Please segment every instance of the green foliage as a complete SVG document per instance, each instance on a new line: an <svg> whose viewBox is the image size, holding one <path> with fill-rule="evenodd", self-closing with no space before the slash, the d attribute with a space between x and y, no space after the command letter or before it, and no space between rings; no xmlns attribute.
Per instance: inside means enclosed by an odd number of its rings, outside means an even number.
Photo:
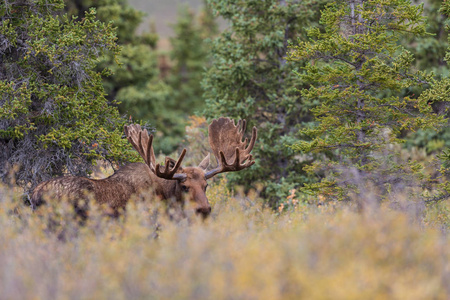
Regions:
<svg viewBox="0 0 450 300"><path fill-rule="evenodd" d="M172 48L170 52L170 56L172 64L171 74L167 80L174 91L174 96L179 106L180 111L184 111L189 114L192 114L194 108L201 108L203 103L202 96L203 91L200 84L203 76L204 70L208 63L208 48L204 40L218 33L214 21L207 22L211 19L209 10L205 9L203 19L196 20L195 14L185 6L180 8L177 22L173 26L175 35L170 40ZM202 20L206 20L207 24L203 24Z"/></svg>
<svg viewBox="0 0 450 300"><path fill-rule="evenodd" d="M154 32L139 34L135 32L142 21L143 13L130 6L126 0L108 0L94 1L88 0L80 2L67 0L68 10L71 14L84 16L84 12L94 6L98 12L98 19L104 22L110 22L117 32L117 42L121 47L120 53L115 56L110 55L104 56L98 63L98 69L109 69L113 75L103 78L103 82L108 99L117 103L120 113L125 115L132 120L139 120L150 124L163 134L172 135L172 124L174 119L170 103L173 103L173 89L166 84L160 76L156 46L159 36ZM166 139L155 144L156 151L172 152L177 145L170 139ZM181 132L177 132L173 135L181 136Z"/></svg>
<svg viewBox="0 0 450 300"><path fill-rule="evenodd" d="M188 116L203 107L202 94L200 83L208 58L205 39L216 33L214 19L205 7L199 19L185 7L181 7L177 21L173 26L176 35L170 39L172 48L169 53L170 63L166 55L156 48L158 37L156 33L136 34L136 30L142 19L143 13L131 7L126 0L109 0L93 1L87 0L82 2L82 7L77 7L78 1L69 1L72 13L77 14L91 7L97 7L99 19L105 22L112 22L117 29L118 35L118 43L122 46L122 50L117 59L122 65L116 65L113 57L107 57L99 64L103 68L108 68L112 70L113 75L104 79L105 89L111 102L114 98L118 103L120 112L130 116L130 118L147 122L156 128L158 136L158 142L154 144L157 153L161 151L168 154L174 151L182 141Z"/></svg>
<svg viewBox="0 0 450 300"><path fill-rule="evenodd" d="M441 12L447 16L447 17L450 16L450 3L446 1L443 1L441 5L440 12ZM445 60L446 62L450 61L450 48L448 48L446 53ZM448 21L445 24L445 29L448 33L450 30L450 25ZM448 36L448 40L450 43L450 36Z"/></svg>
<svg viewBox="0 0 450 300"><path fill-rule="evenodd" d="M176 23L172 25L174 32L174 36L170 38L171 48L168 54L170 61L166 61L166 55L160 55L160 68L167 67L168 71L163 78L163 83L167 88L164 101L153 101L155 107L151 110L152 116L149 120L158 120L156 127L161 135L161 139L158 139L159 148L165 153L169 153L175 150L184 139L185 129L188 123L188 117L192 115L197 111L202 109L204 105L202 97L201 80L203 76L205 68L209 61L208 50L209 48L205 40L216 33L216 25L214 20L206 7L198 16L185 6L180 6L178 16ZM155 96L164 96L160 93L154 93Z"/></svg>
<svg viewBox="0 0 450 300"><path fill-rule="evenodd" d="M429 34L420 36L403 36L406 40L402 42L407 50L409 50L415 56L415 67L420 70L424 70L431 71L438 76L449 76L449 69L444 60L445 53L448 46L447 35L445 28L445 24L447 21L447 17L440 8L443 3L446 3L441 0L428 0L424 1L414 0L416 4L424 3L423 8L423 13L427 18L427 25L426 29Z"/></svg>
<svg viewBox="0 0 450 300"><path fill-rule="evenodd" d="M97 11L97 18L106 23L111 22L115 28L119 44L148 44L155 48L158 37L155 33L144 33L138 36L134 33L141 23L145 14L129 5L127 0L64 0L66 5L65 9L69 15L76 15L80 21L84 17L86 12L91 8L95 8Z"/></svg>
<svg viewBox="0 0 450 300"><path fill-rule="evenodd" d="M201 83L205 70L209 63L208 46L206 40L217 33L217 26L207 6L198 17L187 6L182 6L179 10L177 22L173 24L174 36L170 38L171 45L170 56L172 67L166 81L173 90L170 109L174 112L173 121L171 125L178 128L178 132L184 135L184 129L187 124L187 117L204 108L204 102L202 96L203 91L201 87Z"/></svg>
<svg viewBox="0 0 450 300"><path fill-rule="evenodd" d="M400 137L403 132L412 131L422 128L437 128L444 118L434 114L431 105L435 100L430 92L423 93L418 99L412 96L401 96L402 90L408 87L435 83L432 74L410 70L414 59L411 53L398 45L399 39L406 34L415 35L426 35L423 5L413 6L409 0L372 1L354 1L332 2L322 12L321 22L326 28L322 31L318 28L312 28L308 32L311 39L307 41L299 41L296 46L291 48L290 61L310 61L305 68L306 73L298 76L303 80L314 84L308 89L302 90L302 96L311 101L319 101L321 104L311 110L317 123L301 131L305 135L311 137L312 141L299 141L292 146L294 150L304 153L318 152L327 153L331 160L317 161L307 169L310 173L324 172L327 177L314 187L306 185L306 190L317 192L326 192L330 197L347 198L350 190L361 192L356 186L355 180L370 181L382 186L388 194L393 183L400 180L403 172L411 172L411 167L393 164L387 145L403 142ZM350 179L342 174L353 168L357 169L357 175ZM377 176L368 176L376 171ZM384 165L385 170L379 169Z"/></svg>
<svg viewBox="0 0 450 300"><path fill-rule="evenodd" d="M405 48L413 54L415 59L413 66L420 70L434 73L438 79L446 78L450 74L448 66L444 59L446 50L448 46L447 35L445 28L445 24L447 21L447 17L440 8L443 0L429 0L423 1L415 0L414 3L424 3L424 14L427 18L427 32L431 34L419 36L405 35L400 41ZM417 132L408 134L405 144L406 148L418 147L426 149L428 153L436 153L446 147L450 147L450 128L447 126L437 132L433 130L418 130ZM433 110L441 114L445 113L446 106L446 102L441 100L432 103ZM423 91L423 87L417 86L413 86L404 91L410 95L413 94L418 95Z"/></svg>
<svg viewBox="0 0 450 300"><path fill-rule="evenodd" d="M450 151L447 144L446 148L437 156L437 160L440 166L435 177L439 184L438 192L428 199L427 202L431 203L435 203L449 198L450 194ZM444 112L448 114L447 110L448 104L448 96L450 92L450 79L448 76L434 82L432 86L427 92L428 101L438 103ZM450 4L443 0L440 11L448 17L450 14ZM448 63L450 59L450 47L448 47L445 59ZM450 27L447 21L445 29L450 32ZM444 134L449 131L447 126L443 132ZM442 139L442 132L438 138ZM448 38L450 39L450 34Z"/></svg>
<svg viewBox="0 0 450 300"><path fill-rule="evenodd" d="M304 102L295 90L305 86L305 82L293 73L298 69L297 65L285 59L288 41L305 37L304 28L316 22L321 1L252 1L226 1L210 0L209 3L215 15L220 16L230 23L228 28L212 42L212 64L203 81L204 95L206 103L205 115L209 118L227 116L237 119L247 119L249 127L257 126L259 130L257 143L253 152L257 163L251 167L251 171L234 173L229 175L230 182L244 185L248 187L258 182L264 183L264 194L274 207L277 201L291 189L308 180L302 170L303 164L312 157L301 157L285 145L292 144L298 137L298 128L309 121L308 108L313 104Z"/></svg>
<svg viewBox="0 0 450 300"><path fill-rule="evenodd" d="M15 174L18 184L28 188L45 179L68 172L79 175L84 175L91 170L93 161L101 158L119 162L130 158L126 151L126 141L121 139L121 133L124 122L119 116L118 111L105 99L101 76L109 72L95 70L100 55L110 52L113 57L119 52L113 27L97 20L95 9L91 9L80 22L55 13L63 7L63 1L25 1L18 4L1 2L0 7L0 57L2 62L0 70L0 164L6 167L0 172L3 180L7 174L15 165L19 167Z"/></svg>

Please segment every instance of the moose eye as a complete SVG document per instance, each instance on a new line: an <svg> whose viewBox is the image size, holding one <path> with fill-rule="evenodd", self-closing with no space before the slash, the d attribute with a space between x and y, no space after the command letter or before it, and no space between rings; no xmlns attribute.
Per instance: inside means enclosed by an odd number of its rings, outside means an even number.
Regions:
<svg viewBox="0 0 450 300"><path fill-rule="evenodd" d="M183 192L188 192L189 191L189 187L185 186L187 185L182 185L181 188Z"/></svg>

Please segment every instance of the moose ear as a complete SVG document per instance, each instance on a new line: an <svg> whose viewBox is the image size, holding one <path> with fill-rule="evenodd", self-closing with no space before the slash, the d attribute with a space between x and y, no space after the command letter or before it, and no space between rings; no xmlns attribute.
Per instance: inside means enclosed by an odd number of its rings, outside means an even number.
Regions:
<svg viewBox="0 0 450 300"><path fill-rule="evenodd" d="M210 153L208 153L208 154L202 161L198 166L200 168L204 170L206 170L209 165L210 159Z"/></svg>

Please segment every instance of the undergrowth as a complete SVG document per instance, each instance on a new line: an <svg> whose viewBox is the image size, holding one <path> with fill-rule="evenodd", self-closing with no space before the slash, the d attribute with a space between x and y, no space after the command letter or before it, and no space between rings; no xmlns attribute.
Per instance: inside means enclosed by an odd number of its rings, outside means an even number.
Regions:
<svg viewBox="0 0 450 300"><path fill-rule="evenodd" d="M104 218L101 208L93 208L87 221L82 225L74 218L70 206L63 203L40 208L34 212L20 202L12 190L3 188L0 192L0 299L448 299L450 295L450 244L448 236L448 208L444 202L439 206L428 207L419 215L403 210L381 207L369 213L356 212L350 205L310 205L300 202L288 209L274 211L265 207L255 192L249 196L232 196L224 181L220 181L208 193L214 208L212 216L204 222L192 216L179 222L170 221L161 205L147 201L130 201L125 213L118 219Z"/></svg>

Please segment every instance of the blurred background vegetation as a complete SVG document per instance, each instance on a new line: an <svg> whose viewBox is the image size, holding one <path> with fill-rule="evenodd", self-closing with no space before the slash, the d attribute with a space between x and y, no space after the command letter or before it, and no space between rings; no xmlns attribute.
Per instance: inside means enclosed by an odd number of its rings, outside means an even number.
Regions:
<svg viewBox="0 0 450 300"><path fill-rule="evenodd" d="M105 57L100 63L100 68L110 68L113 72L113 76L104 79L105 91L109 100L119 101L118 110L131 119L149 122L156 130L156 135L161 138L155 145L156 151L168 154L176 150L183 138L188 117L203 108L201 84L202 74L209 62L206 40L218 33L217 26L209 10L205 8L205 3L182 3L182 1L166 1L163 5L150 2L146 5L146 13L135 8L127 1L122 0L112 1L66 1L66 11L71 15L75 15L82 19L85 11L92 7L96 8L100 21L111 22L117 27L117 43L122 46L122 51L117 59L122 65L115 64L112 57ZM144 19L154 15L159 18L144 28ZM158 30L160 26L171 30L164 30L162 36ZM143 3L134 3L137 7Z"/></svg>

